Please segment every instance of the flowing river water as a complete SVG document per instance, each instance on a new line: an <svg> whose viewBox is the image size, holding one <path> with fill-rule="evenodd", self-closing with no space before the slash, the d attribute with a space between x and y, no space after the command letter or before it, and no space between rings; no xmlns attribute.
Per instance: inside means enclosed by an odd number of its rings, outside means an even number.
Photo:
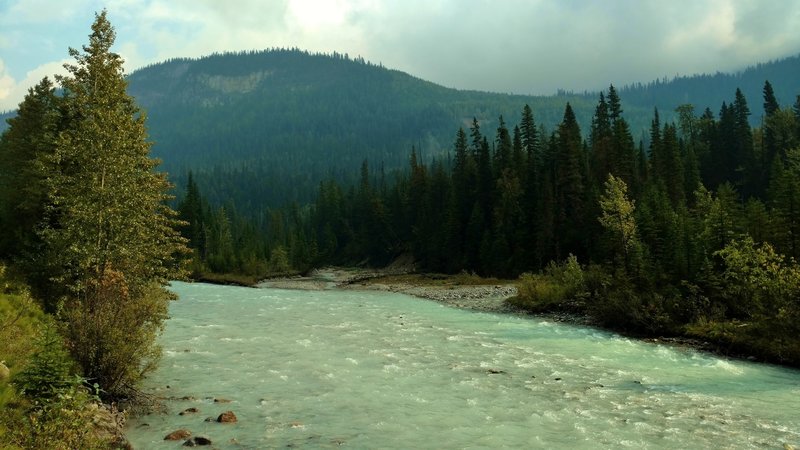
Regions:
<svg viewBox="0 0 800 450"><path fill-rule="evenodd" d="M181 298L170 306L171 315L161 340L165 355L158 370L147 379L145 390L165 399L167 412L129 420L128 437L136 449L179 449L184 441L163 441L167 434L182 427L212 440L215 448L553 448L714 448L791 448L800 444L800 372L786 368L716 357L686 349L641 342L592 328L567 325L541 319L465 311L399 294L371 291L299 291L175 283L172 288ZM239 421L230 425L205 420L230 409ZM182 410L194 407L198 413L179 415Z"/></svg>

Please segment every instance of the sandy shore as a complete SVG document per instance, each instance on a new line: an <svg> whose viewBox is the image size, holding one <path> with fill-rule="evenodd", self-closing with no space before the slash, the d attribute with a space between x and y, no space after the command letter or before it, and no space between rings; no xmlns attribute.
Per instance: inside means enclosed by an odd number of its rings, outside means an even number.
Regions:
<svg viewBox="0 0 800 450"><path fill-rule="evenodd" d="M338 289L357 290L375 290L401 293L435 301L451 306L470 310L492 312L519 312L518 310L506 304L505 300L517 294L516 286L510 283L488 285L452 284L444 282L426 284L417 280L410 282L403 280L398 280L393 276L406 274L380 271L358 269L324 268L316 270L306 277L281 278L262 281L257 287L310 290Z"/></svg>

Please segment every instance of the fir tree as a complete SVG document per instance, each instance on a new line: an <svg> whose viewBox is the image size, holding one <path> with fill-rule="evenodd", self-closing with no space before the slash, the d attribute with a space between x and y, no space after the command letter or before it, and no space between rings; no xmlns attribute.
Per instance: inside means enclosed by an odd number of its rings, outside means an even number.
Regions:
<svg viewBox="0 0 800 450"><path fill-rule="evenodd" d="M48 78L44 78L33 88L29 89L28 93L18 109L16 116L8 119L9 127L0 138L0 226L4 230L0 235L0 253L6 257L30 261L39 250L40 240L36 233L36 229L43 224L47 202L46 176L47 172L47 159L53 153L56 139L62 125L59 108L60 100L55 94L54 86ZM28 272L35 270L35 264L26 264ZM41 283L31 280L36 288L40 287Z"/></svg>

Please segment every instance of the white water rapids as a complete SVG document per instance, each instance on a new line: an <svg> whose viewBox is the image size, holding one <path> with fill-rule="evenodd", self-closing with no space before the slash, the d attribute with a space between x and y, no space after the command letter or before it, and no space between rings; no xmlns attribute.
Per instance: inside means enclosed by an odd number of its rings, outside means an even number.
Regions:
<svg viewBox="0 0 800 450"><path fill-rule="evenodd" d="M212 440L216 448L522 448L780 448L800 444L800 371L768 365L718 358L690 350L641 342L591 328L558 324L547 320L465 311L399 294L369 291L296 291L175 283L173 289L181 298L170 306L171 315L161 340L165 353L159 369L146 381L146 391L165 398L168 412L129 420L128 436L136 449L179 449L184 441L163 441L164 436L180 427ZM229 425L204 420L230 409L239 421ZM199 413L178 415L193 406ZM213 399L228 399L231 403L215 403Z"/></svg>

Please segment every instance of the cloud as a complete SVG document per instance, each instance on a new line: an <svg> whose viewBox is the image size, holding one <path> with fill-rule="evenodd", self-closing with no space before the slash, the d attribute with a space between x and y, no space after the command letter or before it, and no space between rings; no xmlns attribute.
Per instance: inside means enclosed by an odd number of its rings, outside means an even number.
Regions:
<svg viewBox="0 0 800 450"><path fill-rule="evenodd" d="M92 0L75 0L63 1L41 0L8 0L7 11L8 16L13 18L15 23L33 24L36 23L42 24L67 23L74 21L82 11L86 11Z"/></svg>
<svg viewBox="0 0 800 450"><path fill-rule="evenodd" d="M350 53L450 87L519 93L550 94L561 88L582 91L676 75L737 70L751 64L797 54L800 48L800 2L765 2L754 0L722 0L667 2L652 0L617 0L609 3L590 0L511 0L500 2L489 0L253 0L221 1L217 0L20 0L0 8L2 56L8 67L6 75L28 79L18 62L40 52L40 59L29 68L66 56L66 47L84 44L93 12L107 6L109 17L117 30L117 50L126 60L126 71L175 57L198 57L216 52L286 47L297 47L312 51ZM68 35L60 30L76 21L82 24ZM17 26L17 12L29 25Z"/></svg>
<svg viewBox="0 0 800 450"><path fill-rule="evenodd" d="M26 73L26 76L18 82L7 73L1 59L0 62L0 111L7 111L16 109L27 93L28 89L34 86L46 76L52 79L55 74L66 74L63 64L69 62L66 58L65 60L45 63Z"/></svg>
<svg viewBox="0 0 800 450"><path fill-rule="evenodd" d="M4 106L4 99L12 97L12 92L16 84L15 80L6 72L4 63L0 59L0 111L12 109Z"/></svg>

